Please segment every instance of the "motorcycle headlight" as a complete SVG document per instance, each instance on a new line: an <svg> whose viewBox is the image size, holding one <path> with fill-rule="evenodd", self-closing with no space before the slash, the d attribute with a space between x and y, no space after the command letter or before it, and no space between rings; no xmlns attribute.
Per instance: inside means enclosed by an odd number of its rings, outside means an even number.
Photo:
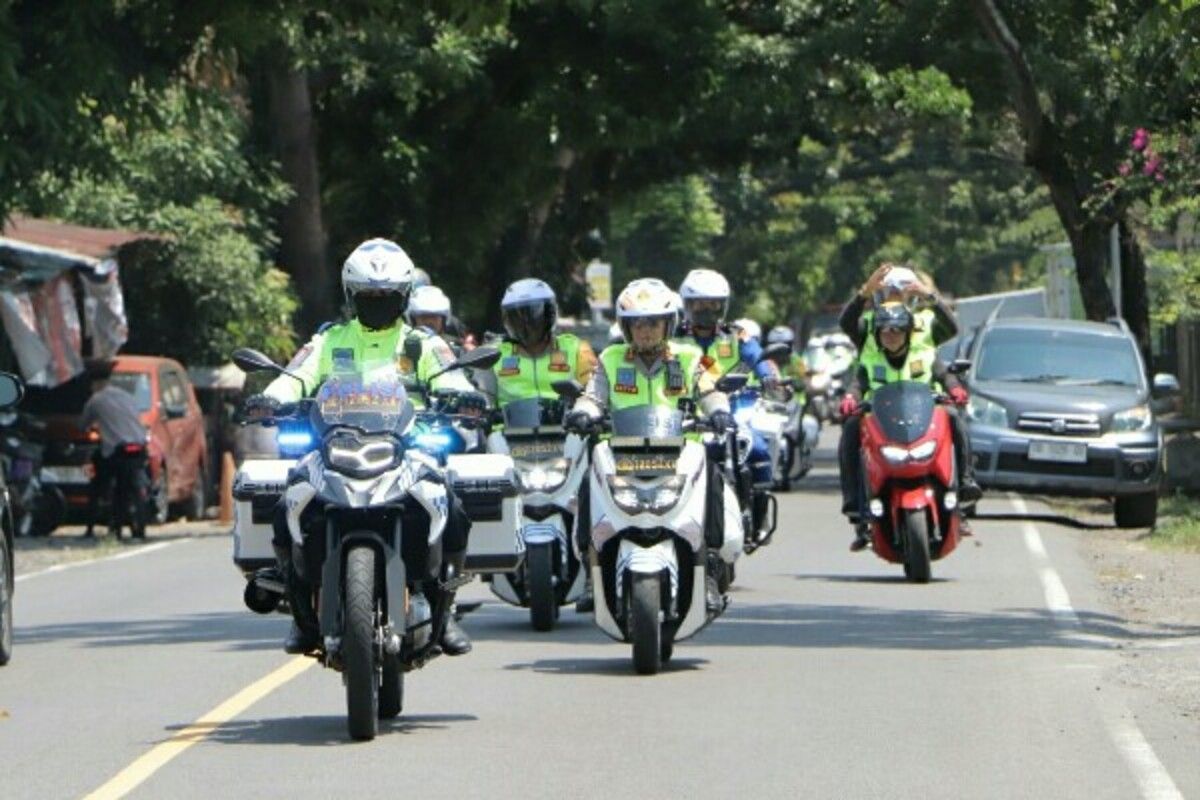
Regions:
<svg viewBox="0 0 1200 800"><path fill-rule="evenodd" d="M904 448L890 445L886 445L880 448L880 452L889 463L900 465L907 463L909 456L909 451Z"/></svg>
<svg viewBox="0 0 1200 800"><path fill-rule="evenodd" d="M643 491L643 498L652 513L663 513L674 507L680 500L685 485L686 477L681 475L676 475L649 489Z"/></svg>
<svg viewBox="0 0 1200 800"><path fill-rule="evenodd" d="M630 514L640 514L642 510L638 489L633 483L626 479L613 476L609 476L608 482L613 502L623 511Z"/></svg>
<svg viewBox="0 0 1200 800"><path fill-rule="evenodd" d="M1146 405L1142 405L1118 413L1114 415L1111 428L1112 432L1131 432L1145 430L1151 426L1153 419L1150 407Z"/></svg>
<svg viewBox="0 0 1200 800"><path fill-rule="evenodd" d="M558 490L565 482L570 471L571 461L563 457L547 464L536 464L521 472L521 481L524 488L531 491L550 493Z"/></svg>
<svg viewBox="0 0 1200 800"><path fill-rule="evenodd" d="M928 440L911 449L890 445L886 445L880 448L880 452L887 461L895 465L902 465L910 463L926 461L934 455L938 444L935 440Z"/></svg>
<svg viewBox="0 0 1200 800"><path fill-rule="evenodd" d="M909 450L909 456L911 461L923 461L927 460L933 456L938 443L934 440L929 440Z"/></svg>
<svg viewBox="0 0 1200 800"><path fill-rule="evenodd" d="M368 477L384 472L397 464L403 453L393 439L382 437L361 437L347 432L332 437L326 442L325 453L325 462L338 471L357 477Z"/></svg>
<svg viewBox="0 0 1200 800"><path fill-rule="evenodd" d="M984 425L995 427L1008 427L1008 421L1007 412L1004 406L974 393L970 398L967 407L967 416L969 420Z"/></svg>
<svg viewBox="0 0 1200 800"><path fill-rule="evenodd" d="M313 449L316 443L316 438L311 428L306 425L280 425L276 433L276 442L281 458L298 458Z"/></svg>
<svg viewBox="0 0 1200 800"><path fill-rule="evenodd" d="M648 487L639 487L626 479L615 477L609 477L610 492L616 505L623 511L630 514L636 514L648 512L656 514L665 513L678 504L686 484L686 476L676 475Z"/></svg>

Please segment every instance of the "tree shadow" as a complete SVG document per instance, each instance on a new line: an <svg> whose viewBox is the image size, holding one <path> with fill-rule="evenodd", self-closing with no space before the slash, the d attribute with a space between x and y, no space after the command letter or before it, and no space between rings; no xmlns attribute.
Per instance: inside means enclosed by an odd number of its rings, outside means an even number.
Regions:
<svg viewBox="0 0 1200 800"><path fill-rule="evenodd" d="M538 673L562 675L583 675L617 677L626 679L635 674L631 658L628 653L622 658L578 658L544 659L527 662L517 662L505 666L504 670L515 671L526 670ZM697 658L681 658L675 657L661 667L660 674L694 671L709 663L707 659ZM614 646L622 647L628 650L629 645L613 642ZM690 644L693 640L678 645Z"/></svg>
<svg viewBox="0 0 1200 800"><path fill-rule="evenodd" d="M306 716L249 719L237 719L222 723L189 724L168 726L167 730L173 732L185 731L194 732L179 739L186 741L241 745L245 744L266 745L335 746L356 744L348 735L345 715L306 715ZM468 714L431 714L402 716L379 722L379 735L409 734L424 730L439 730L448 728L452 723L477 721L478 717Z"/></svg>
<svg viewBox="0 0 1200 800"><path fill-rule="evenodd" d="M1083 521L1062 514L1046 513L1033 513L1021 514L1010 512L977 512L974 519L981 521L1014 521L1047 523L1082 530L1111 530L1117 527L1113 524L1102 524Z"/></svg>
<svg viewBox="0 0 1200 800"><path fill-rule="evenodd" d="M279 648L286 627L281 616L278 620L265 618L242 611L167 616L159 619L104 621L83 621L60 624L18 627L14 631L15 642L29 644L75 640L88 647L109 648L149 645L199 643L224 643L227 650L246 651Z"/></svg>

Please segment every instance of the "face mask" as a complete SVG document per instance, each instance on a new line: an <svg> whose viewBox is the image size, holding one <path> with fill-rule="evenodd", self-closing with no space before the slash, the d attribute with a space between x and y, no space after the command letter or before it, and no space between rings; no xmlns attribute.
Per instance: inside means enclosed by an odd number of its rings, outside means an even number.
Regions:
<svg viewBox="0 0 1200 800"><path fill-rule="evenodd" d="M400 294L393 295L359 295L354 300L356 315L361 324L368 329L384 329L392 326L400 316L405 306L405 300Z"/></svg>
<svg viewBox="0 0 1200 800"><path fill-rule="evenodd" d="M692 326L707 329L716 327L720 320L721 313L720 309L702 308L689 310L689 316Z"/></svg>

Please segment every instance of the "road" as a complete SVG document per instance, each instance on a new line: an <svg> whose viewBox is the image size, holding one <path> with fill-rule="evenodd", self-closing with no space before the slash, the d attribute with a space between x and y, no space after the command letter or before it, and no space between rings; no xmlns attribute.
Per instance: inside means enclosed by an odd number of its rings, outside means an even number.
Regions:
<svg viewBox="0 0 1200 800"><path fill-rule="evenodd" d="M1076 539L1085 534L1014 513L1020 502L1004 497L985 500L974 538L935 570L935 583L916 587L869 553L848 553L849 531L837 516L836 477L825 465L781 503L781 529L774 544L741 562L730 611L694 640L679 645L670 669L653 678L632 675L628 647L609 641L585 618L566 611L560 630L548 635L529 631L524 611L497 603L478 582L463 593L485 604L466 620L476 648L467 658L441 658L408 679L405 714L368 744L347 741L342 682L330 671L299 667L278 648L287 622L245 612L227 537L185 539L139 555L28 577L17 584L15 658L0 674L0 798L110 796L181 798L379 796L386 786L425 798L702 798L753 797L905 798L1026 797L1146 798L1200 797L1200 728L1161 705L1148 690L1124 688L1114 677L1123 648L1155 645L1107 614Z"/></svg>

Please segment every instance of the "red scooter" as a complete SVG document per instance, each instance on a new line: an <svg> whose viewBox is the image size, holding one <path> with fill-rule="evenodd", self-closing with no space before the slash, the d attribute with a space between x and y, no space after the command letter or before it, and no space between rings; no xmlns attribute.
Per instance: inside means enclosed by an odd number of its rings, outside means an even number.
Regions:
<svg viewBox="0 0 1200 800"><path fill-rule="evenodd" d="M951 419L942 405L950 400L935 395L928 384L916 382L897 382L875 390L871 403L863 406L864 416L860 430L867 496L866 509L875 553L886 561L903 564L906 577L915 583L927 583L931 577L931 562L948 556L960 540L960 518Z"/></svg>

